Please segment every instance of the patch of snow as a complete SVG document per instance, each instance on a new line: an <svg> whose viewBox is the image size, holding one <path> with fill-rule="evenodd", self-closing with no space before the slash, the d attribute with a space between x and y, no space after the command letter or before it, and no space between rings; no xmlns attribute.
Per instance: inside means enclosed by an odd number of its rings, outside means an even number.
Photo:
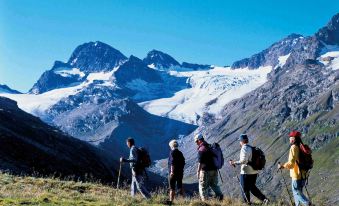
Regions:
<svg viewBox="0 0 339 206"><path fill-rule="evenodd" d="M151 64L147 66L152 69L156 69L156 67L154 63Z"/></svg>
<svg viewBox="0 0 339 206"><path fill-rule="evenodd" d="M278 57L279 64L277 64L281 67L283 67L286 63L286 62L289 57L291 53L288 54L283 56Z"/></svg>
<svg viewBox="0 0 339 206"><path fill-rule="evenodd" d="M318 61L319 61L329 68L334 70L338 70L339 68L339 46L333 45L326 45L324 49L322 50L321 55L318 59Z"/></svg>
<svg viewBox="0 0 339 206"><path fill-rule="evenodd" d="M87 76L87 81L91 83L95 80L101 80L106 81L110 80L114 72L115 70L116 72L115 67L113 70L109 72L105 72L91 73Z"/></svg>
<svg viewBox="0 0 339 206"><path fill-rule="evenodd" d="M78 58L75 58L71 63L71 65L74 65L76 62Z"/></svg>
<svg viewBox="0 0 339 206"><path fill-rule="evenodd" d="M0 94L0 95L11 99L17 102L20 109L21 109L36 116L43 116L46 110L59 101L63 98L68 96L71 95L75 94L82 89L83 85L77 85L79 86L57 89L53 90L40 94L36 95L32 94Z"/></svg>
<svg viewBox="0 0 339 206"><path fill-rule="evenodd" d="M60 68L56 70L55 69L54 73L58 74L64 77L68 77L76 75L80 76L81 78L85 76L85 73L80 71L80 69L76 68L68 69L70 68Z"/></svg>
<svg viewBox="0 0 339 206"><path fill-rule="evenodd" d="M261 67L255 70L251 70L247 68L233 70L228 67L216 67L212 69L203 71L192 71L186 72L170 71L169 74L180 77L187 77L192 88L187 88L176 93L173 97L154 100L140 103L139 105L152 114L163 116L193 124L197 124L198 118L200 117L206 112L216 115L218 115L224 106L225 105L232 100L238 98L264 84L267 80L267 75L272 69L271 65L265 67Z"/></svg>
<svg viewBox="0 0 339 206"><path fill-rule="evenodd" d="M114 71L114 69L110 72L91 73L87 76L87 80L79 85L63 88L56 89L40 94L6 94L0 93L0 95L11 99L17 102L20 109L37 116L43 117L48 109L62 99L75 94L79 92L90 84L91 84L96 80L101 80L105 82L98 85L105 86L115 86L110 80Z"/></svg>

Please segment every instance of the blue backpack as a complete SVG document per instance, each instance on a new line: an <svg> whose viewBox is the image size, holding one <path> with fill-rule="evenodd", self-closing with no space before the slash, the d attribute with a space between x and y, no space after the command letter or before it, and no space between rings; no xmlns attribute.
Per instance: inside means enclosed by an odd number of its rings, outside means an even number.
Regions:
<svg viewBox="0 0 339 206"><path fill-rule="evenodd" d="M213 154L213 160L214 164L217 169L221 169L223 167L224 163L224 159L222 151L219 144L218 143L214 143L210 146L210 150Z"/></svg>

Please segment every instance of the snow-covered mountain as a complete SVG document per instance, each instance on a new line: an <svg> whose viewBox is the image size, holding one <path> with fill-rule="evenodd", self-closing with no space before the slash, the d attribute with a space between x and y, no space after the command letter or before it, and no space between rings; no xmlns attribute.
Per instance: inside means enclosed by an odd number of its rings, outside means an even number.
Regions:
<svg viewBox="0 0 339 206"><path fill-rule="evenodd" d="M171 56L163 52L156 50L151 50L143 60L143 62L153 68L157 68L159 69L166 70L172 68L178 68L181 66L179 62L177 61Z"/></svg>
<svg viewBox="0 0 339 206"><path fill-rule="evenodd" d="M205 65L201 65L184 63L179 65L167 67L169 75L180 77L186 77L190 87L177 92L171 97L152 100L139 103L143 108L153 114L163 116L193 124L199 125L203 122L208 122L212 123L221 118L220 113L224 105L233 100L241 97L247 93L252 91L259 87L268 81L267 76L271 71L276 69L285 65L293 48L304 38L300 35L292 34L287 37L275 43L267 49L248 58L236 62L230 67L220 67ZM156 63L146 62L153 68L163 70L165 63L163 65L160 61L169 58L157 58ZM199 68L197 71L193 68Z"/></svg>
<svg viewBox="0 0 339 206"><path fill-rule="evenodd" d="M116 147L119 154L127 151L124 145L124 139L129 136L135 137L140 144L148 144L152 153L157 158L161 158L166 154L167 142L170 138L178 138L189 134L196 129L196 125L202 126L217 123L225 117L224 106L237 99L246 96L269 82L273 74L278 73L284 68L306 61L310 63L319 62L329 68L337 69L338 65L339 50L337 46L326 44L322 47L318 46L320 41L316 41L312 38L292 34L271 46L267 49L249 58L235 62L231 67L219 67L202 64L180 63L169 55L161 51L153 50L142 60L132 55L128 58L116 49L101 42L89 42L77 47L67 62L56 61L51 69L45 72L33 87L28 94L0 94L17 101L20 108L41 118L45 121L82 140L90 142L108 151ZM320 36L324 41L332 41L330 31L325 29Z"/></svg>
<svg viewBox="0 0 339 206"><path fill-rule="evenodd" d="M209 70L196 71L178 72L174 71L170 72L171 75L181 77L186 77L191 87L178 92L173 96L168 98L164 98L143 102L139 104L146 110L153 114L164 116L174 119L193 124L198 124L205 120L200 119L205 115L215 118L220 118L219 114L224 105L234 99L239 98L250 91L260 86L267 81L266 75L271 71L272 67L268 66L253 70L243 69L233 70L223 67L215 67Z"/></svg>
<svg viewBox="0 0 339 206"><path fill-rule="evenodd" d="M33 87L28 94L3 94L3 96L16 100L20 108L28 112L41 117L47 121L53 121L47 111L59 102L70 98L95 85L105 90L108 89L119 93L120 98L129 98L140 105L147 111L153 114L191 124L199 124L205 121L212 122L220 118L219 112L225 104L253 90L266 82L266 76L271 70L284 65L289 57L291 49L303 38L299 35L290 35L290 36L274 44L256 56L265 56L265 61L256 61L257 57L253 57L249 60L243 60L233 64L233 68L188 63L184 62L181 64L169 55L160 51L153 50L142 60L134 56L127 58L118 50L102 42L91 42L83 44L76 48L67 63L56 61L51 69L45 72ZM234 65L244 66L236 70ZM251 64L253 60L258 64Z"/></svg>
<svg viewBox="0 0 339 206"><path fill-rule="evenodd" d="M30 89L30 93L39 94L55 89L69 87L79 84L86 80L87 76L92 73L109 72L123 63L127 59L121 52L106 44L98 41L96 42L91 42L83 44L77 47L71 56L67 63L56 61L53 66L51 70L45 71L35 85Z"/></svg>

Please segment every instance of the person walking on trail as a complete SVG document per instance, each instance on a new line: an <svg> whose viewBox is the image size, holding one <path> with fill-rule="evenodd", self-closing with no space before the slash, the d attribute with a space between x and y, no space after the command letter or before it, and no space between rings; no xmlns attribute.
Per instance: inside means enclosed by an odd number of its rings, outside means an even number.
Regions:
<svg viewBox="0 0 339 206"><path fill-rule="evenodd" d="M303 188L305 187L306 179L306 171L301 170L298 165L300 154L300 146L302 143L301 137L301 133L297 131L292 131L289 135L290 144L291 144L289 152L288 163L287 161L284 165L278 164L278 169L289 169L290 171L290 176L292 180L292 191L295 203L296 206L300 206L300 203L306 206L312 205L311 204L311 203L306 197L303 193Z"/></svg>
<svg viewBox="0 0 339 206"><path fill-rule="evenodd" d="M130 148L130 154L128 159L121 157L120 160L121 163L126 162L130 163L130 167L132 172L131 193L131 196L134 197L137 189L140 192L143 197L147 199L151 198L151 196L149 192L144 185L144 179L143 175L144 171L144 168L141 168L138 164L138 157L139 157L138 153L138 149L135 145L135 142L133 138L128 138L126 141L127 146Z"/></svg>
<svg viewBox="0 0 339 206"><path fill-rule="evenodd" d="M252 147L248 144L249 142L248 136L246 134L242 134L239 139L241 148L240 154L240 158L238 161L234 161L230 160L229 162L232 166L241 165L240 179L240 183L242 188L242 196L245 202L250 205L251 204L250 199L250 192L256 197L260 200L261 200L263 204L266 204L270 201L266 197L256 186L256 182L258 174L258 171L253 169L253 167L249 165L252 159Z"/></svg>
<svg viewBox="0 0 339 206"><path fill-rule="evenodd" d="M194 140L198 146L198 166L197 175L199 182L199 192L201 200L204 201L208 199L209 189L211 189L214 191L215 195L219 200L223 200L223 195L218 184L218 172L216 166L214 165L213 154L211 150L209 149L210 145L205 141L203 135L199 134L194 137Z"/></svg>
<svg viewBox="0 0 339 206"><path fill-rule="evenodd" d="M176 187L177 186L180 195L184 196L184 191L182 181L184 172L185 160L185 159L181 151L179 151L178 147L178 143L176 140L172 140L169 142L169 146L171 150L169 156L168 160L169 178L169 182L170 194L169 192L170 199L170 203L172 203L174 199L175 195Z"/></svg>

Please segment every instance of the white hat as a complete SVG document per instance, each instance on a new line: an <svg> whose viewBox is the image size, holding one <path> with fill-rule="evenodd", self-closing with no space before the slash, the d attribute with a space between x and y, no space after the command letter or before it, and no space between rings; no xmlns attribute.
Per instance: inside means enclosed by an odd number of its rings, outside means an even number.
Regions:
<svg viewBox="0 0 339 206"><path fill-rule="evenodd" d="M194 136L194 141L197 142L199 140L203 140L204 138L202 134L200 133Z"/></svg>
<svg viewBox="0 0 339 206"><path fill-rule="evenodd" d="M172 140L169 142L169 146L172 148L178 148L178 142L176 140Z"/></svg>

